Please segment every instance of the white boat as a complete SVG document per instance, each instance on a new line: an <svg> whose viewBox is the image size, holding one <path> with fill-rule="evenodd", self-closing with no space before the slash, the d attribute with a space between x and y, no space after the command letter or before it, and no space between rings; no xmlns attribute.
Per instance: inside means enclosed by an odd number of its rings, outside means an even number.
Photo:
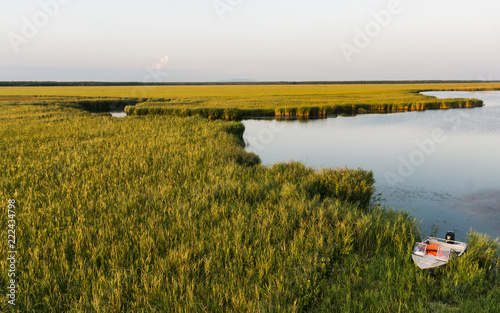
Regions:
<svg viewBox="0 0 500 313"><path fill-rule="evenodd" d="M455 236L454 232L448 232L445 239L430 237L425 238L421 243L417 242L413 250L412 257L413 260L418 267L422 269L430 269L445 265L451 260L459 257L463 255L467 248L467 244L463 242L455 241Z"/></svg>

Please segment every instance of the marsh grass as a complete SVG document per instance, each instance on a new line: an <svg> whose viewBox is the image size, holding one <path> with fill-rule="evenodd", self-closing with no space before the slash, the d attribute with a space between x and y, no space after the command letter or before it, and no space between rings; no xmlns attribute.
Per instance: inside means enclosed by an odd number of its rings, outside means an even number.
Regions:
<svg viewBox="0 0 500 313"><path fill-rule="evenodd" d="M86 108L95 111L105 111L108 104L123 107L128 105L127 111L129 115L201 116L212 119L238 120L242 118L253 117L298 118L320 118L333 115L349 115L369 113L384 113L427 110L432 109L466 108L483 106L482 101L471 99L451 99L439 100L434 97L421 95L419 91L442 90L500 90L500 83L456 83L454 84L403 84L303 85L252 85L152 86L142 89L140 98L135 97L138 86L112 86L100 87L96 86L66 87L0 87L0 102L15 102L19 104L31 101L38 103L51 101L55 99L61 100L61 105L80 102Z"/></svg>
<svg viewBox="0 0 500 313"><path fill-rule="evenodd" d="M427 102L392 104L362 104L356 103L351 105L345 104L339 104L319 106L279 107L272 109L267 109L257 108L251 109L229 108L214 108L192 107L188 108L180 106L172 108L171 103L145 102L141 103L137 106L127 106L125 110L129 115L158 115L181 116L201 116L213 120L217 119L234 120L240 120L241 118L260 117L270 117L280 119L295 119L324 118L329 116L342 115L350 115L374 113L386 113L445 109L460 108L471 108L483 106L483 100L465 99L447 99L440 101L436 101L432 100Z"/></svg>
<svg viewBox="0 0 500 313"><path fill-rule="evenodd" d="M239 122L211 121L201 117L135 116L119 119L93 114L66 105L0 104L0 198L17 200L18 284L16 308L8 307L5 296L0 299L1 311L38 312L297 312L306 310L332 312L422 312L455 310L495 312L500 307L498 261L492 262L499 248L490 238L471 232L469 251L464 257L435 273L419 271L411 261L411 248L420 235L414 219L407 213L368 204L373 188L373 174L364 170L326 169L318 172L299 163L281 163L268 167L261 166L257 156L244 151L241 138L245 127ZM7 260L0 258L0 285L7 286Z"/></svg>

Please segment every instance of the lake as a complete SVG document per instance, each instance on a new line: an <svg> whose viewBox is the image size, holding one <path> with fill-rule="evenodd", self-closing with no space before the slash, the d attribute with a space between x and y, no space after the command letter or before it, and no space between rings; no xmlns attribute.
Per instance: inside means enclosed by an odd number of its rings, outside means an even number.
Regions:
<svg viewBox="0 0 500 313"><path fill-rule="evenodd" d="M374 114L303 121L247 120L243 122L246 128L244 136L248 150L257 153L266 166L281 161L300 161L315 168L328 167L338 167L361 168L373 171L376 181L376 189L386 206L407 210L422 223L423 236L428 235L435 224L439 229L438 235L442 237L447 230L456 230L457 240L464 240L470 229L495 237L500 237L500 91L482 92L427 92L423 94L444 98L474 98L484 100L485 108L438 110L388 114Z"/></svg>

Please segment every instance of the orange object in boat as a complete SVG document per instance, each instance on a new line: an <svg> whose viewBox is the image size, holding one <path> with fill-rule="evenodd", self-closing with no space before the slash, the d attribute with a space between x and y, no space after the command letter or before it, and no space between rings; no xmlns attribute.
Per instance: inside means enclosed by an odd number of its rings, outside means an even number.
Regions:
<svg viewBox="0 0 500 313"><path fill-rule="evenodd" d="M436 256L437 254L438 249L438 245L427 245L426 254Z"/></svg>

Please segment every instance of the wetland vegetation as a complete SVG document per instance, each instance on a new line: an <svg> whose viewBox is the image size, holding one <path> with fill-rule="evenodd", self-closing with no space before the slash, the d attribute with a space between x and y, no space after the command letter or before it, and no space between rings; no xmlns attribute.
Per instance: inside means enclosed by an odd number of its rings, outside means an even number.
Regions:
<svg viewBox="0 0 500 313"><path fill-rule="evenodd" d="M339 114L383 113L483 106L482 101L474 99L438 99L420 94L421 91L432 90L489 90L500 89L500 83L395 84L391 84L350 84L270 85L216 85L124 86L98 86L6 87L0 88L0 102L28 101L37 102L56 100L69 104L92 100L101 103L108 100L116 101L120 106L128 106L126 110L129 115L146 115L201 116L212 119L240 119L246 117L322 117Z"/></svg>
<svg viewBox="0 0 500 313"><path fill-rule="evenodd" d="M406 212L383 208L374 203L373 173L360 169L329 168L319 172L300 163L279 163L268 167L261 165L259 157L245 151L242 142L243 126L240 122L214 121L196 116L133 115L123 119L88 112L89 103L105 101L136 101L136 109L154 107L152 99L185 109L251 109L274 110L282 106L313 107L320 103L345 105L354 99L359 103L401 103L426 98L407 91L417 87L391 85L392 91L378 101L373 86L358 86L358 93L332 95L329 88L318 86L305 87L251 86L221 87L195 86L153 87L148 95L121 96L133 87L0 87L0 143L0 197L7 205L7 199L15 199L18 206L18 299L14 311L23 312L300 312L304 311L323 312L494 312L500 310L500 264L497 243L489 237L473 232L468 237L469 251L465 256L434 272L422 272L410 261L413 244L422 237L417 221ZM8 286L8 262L3 257L0 261L0 285ZM4 296L0 303L2 310L10 309Z"/></svg>

